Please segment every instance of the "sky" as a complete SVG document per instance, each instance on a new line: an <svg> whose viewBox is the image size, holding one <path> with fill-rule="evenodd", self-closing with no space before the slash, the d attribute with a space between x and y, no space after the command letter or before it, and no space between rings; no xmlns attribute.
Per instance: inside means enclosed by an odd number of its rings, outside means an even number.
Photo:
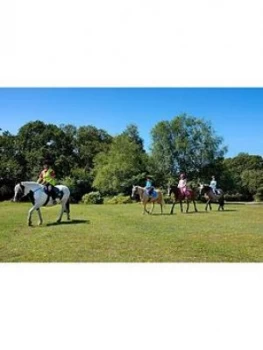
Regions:
<svg viewBox="0 0 263 350"><path fill-rule="evenodd" d="M150 150L151 140L150 131L159 122L164 120L168 121L183 113L210 121L217 136L222 136L228 149L227 157L233 157L242 152L259 155L263 155L263 88L68 88L0 88L0 128L4 131L8 131L15 135L26 122L37 120L58 125L63 124L72 124L76 126L92 125L105 130L113 136L123 131L131 123L137 125L140 135L143 139L146 150Z"/></svg>

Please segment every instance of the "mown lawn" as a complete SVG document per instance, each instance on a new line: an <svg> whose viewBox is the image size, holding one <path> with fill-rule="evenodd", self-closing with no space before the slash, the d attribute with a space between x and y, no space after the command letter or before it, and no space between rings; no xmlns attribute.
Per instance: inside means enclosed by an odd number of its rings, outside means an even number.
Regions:
<svg viewBox="0 0 263 350"><path fill-rule="evenodd" d="M54 224L60 207L43 208L42 212L44 223L42 227L37 226L37 213L33 217L34 227L27 227L26 222L27 212L30 207L30 203L19 203L1 202L0 207L0 262L7 262L263 262L263 205L226 205L226 212L218 212L214 204L212 212L204 213L204 204L198 204L198 213L181 214L176 204L174 216L168 215L171 206L166 205L165 209L166 215L159 215L159 206L156 206L155 214L143 216L140 204L113 205L71 205L71 221L67 222L65 216L63 223L58 225Z"/></svg>

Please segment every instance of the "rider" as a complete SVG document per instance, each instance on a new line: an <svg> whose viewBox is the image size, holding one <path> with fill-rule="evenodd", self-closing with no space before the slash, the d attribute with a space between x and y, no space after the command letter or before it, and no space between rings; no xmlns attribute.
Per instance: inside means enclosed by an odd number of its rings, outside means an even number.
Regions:
<svg viewBox="0 0 263 350"><path fill-rule="evenodd" d="M154 188L154 186L152 184L152 180L151 176L147 176L146 179L146 183L145 188L147 192L148 195L151 196L153 192Z"/></svg>
<svg viewBox="0 0 263 350"><path fill-rule="evenodd" d="M177 187L181 190L181 191L185 196L187 189L187 182L186 175L183 173L181 173L179 178L179 182Z"/></svg>
<svg viewBox="0 0 263 350"><path fill-rule="evenodd" d="M37 182L44 185L48 193L52 198L53 200L53 204L56 204L56 200L57 194L54 188L54 187L56 184L55 173L51 166L50 161L46 160L45 159L43 166L44 168L39 175L38 181Z"/></svg>
<svg viewBox="0 0 263 350"><path fill-rule="evenodd" d="M210 183L210 187L212 188L214 194L217 195L218 194L217 191L217 187L216 189L217 185L217 181L215 180L215 176L212 176L212 179Z"/></svg>

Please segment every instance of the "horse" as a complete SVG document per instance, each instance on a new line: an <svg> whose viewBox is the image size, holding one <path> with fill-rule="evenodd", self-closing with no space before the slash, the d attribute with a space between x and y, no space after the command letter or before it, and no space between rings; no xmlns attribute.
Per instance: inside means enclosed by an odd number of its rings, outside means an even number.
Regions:
<svg viewBox="0 0 263 350"><path fill-rule="evenodd" d="M150 196L145 188L140 186L133 186L132 191L131 197L134 198L136 194L138 194L143 205L143 214L148 213L148 214L152 214L153 212L155 203L160 204L161 212L161 214L163 214L163 210L164 202L163 193L159 190L158 189L153 191L152 195ZM146 204L149 203L147 202L152 203L152 208L150 212L146 209Z"/></svg>
<svg viewBox="0 0 263 350"><path fill-rule="evenodd" d="M170 212L170 214L173 214L174 207L177 201L178 202L180 203L181 213L183 212L183 201L185 200L187 205L186 212L187 214L189 210L189 204L192 200L193 203L195 212L197 212L198 211L196 205L195 198L196 200L196 194L194 190L187 188L185 193L182 192L180 188L177 187L177 185L169 185L168 188L168 194L171 198L171 194L173 194L173 201L172 206Z"/></svg>
<svg viewBox="0 0 263 350"><path fill-rule="evenodd" d="M32 215L35 209L38 213L39 219L38 225L42 225L43 221L40 209L41 206L49 206L54 205L52 198L44 190L45 186L37 183L38 182L24 182L24 181L17 184L14 189L14 196L13 201L16 202L23 197L27 195L31 195L30 196L33 206L28 212L27 222L29 227L33 224L31 219ZM60 214L56 222L60 224L62 217L63 213L66 212L67 214L67 219L70 220L70 206L69 202L70 194L68 187L61 185L57 185L56 188L62 193L62 197L59 201L61 205L61 209Z"/></svg>
<svg viewBox="0 0 263 350"><path fill-rule="evenodd" d="M225 201L224 198L224 193L222 189L217 189L217 194L214 193L212 187L211 187L208 185L204 184L200 184L199 186L200 194L201 195L207 200L205 208L206 212L209 205L209 209L212 210L211 202L217 203L219 204L218 209L219 212L220 208L223 212L224 208Z"/></svg>

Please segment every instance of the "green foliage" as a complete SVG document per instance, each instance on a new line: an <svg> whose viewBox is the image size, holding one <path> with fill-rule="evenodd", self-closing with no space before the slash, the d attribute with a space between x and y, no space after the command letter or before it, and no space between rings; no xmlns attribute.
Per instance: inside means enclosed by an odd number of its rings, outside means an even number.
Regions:
<svg viewBox="0 0 263 350"><path fill-rule="evenodd" d="M183 172L187 173L188 177L193 177L202 176L202 170L206 167L214 164L216 159L222 158L226 151L226 147L221 147L223 139L217 136L209 123L203 120L188 116L185 113L169 121L163 121L159 123L153 128L151 133L152 137L152 156L151 165L158 178L162 178L165 184L173 177L177 177L179 172Z"/></svg>
<svg viewBox="0 0 263 350"><path fill-rule="evenodd" d="M130 192L132 184L133 178L145 172L147 161L147 157L145 153L141 151L140 146L129 138L127 135L120 135L114 138L109 150L107 153L101 153L96 157L94 170L95 176L93 184L93 187L96 188L104 194L115 194L123 192L126 193Z"/></svg>
<svg viewBox="0 0 263 350"><path fill-rule="evenodd" d="M256 201L258 202L263 201L263 185L261 188L260 186L257 190L256 194L254 196L255 201Z"/></svg>
<svg viewBox="0 0 263 350"><path fill-rule="evenodd" d="M90 171L94 166L94 157L101 152L107 152L112 141L112 137L105 131L101 129L97 129L96 127L90 125L88 126L82 126L77 130L76 137L76 143L77 147L76 151L78 155L78 166L83 167L86 171Z"/></svg>
<svg viewBox="0 0 263 350"><path fill-rule="evenodd" d="M117 195L104 201L105 204L126 204L133 203L133 201L130 196L125 196L122 194L118 194L120 195Z"/></svg>
<svg viewBox="0 0 263 350"><path fill-rule="evenodd" d="M229 202L234 202L251 201L252 199L252 197L251 196L240 193L226 193L224 196L225 200Z"/></svg>
<svg viewBox="0 0 263 350"><path fill-rule="evenodd" d="M210 123L184 114L167 121L163 121L155 125L151 131L152 137L151 153L147 154L144 149L137 125L129 124L122 133L113 137L103 130L90 125L82 126L78 128L73 125L61 125L47 124L38 120L26 124L20 128L17 135L13 135L6 131L0 131L0 178L2 190L0 200L7 198L12 191L16 180L31 180L36 181L41 170L43 161L47 157L52 160L58 183L63 183L70 187L73 202L79 202L83 195L92 191L98 190L104 195L131 194L132 185L144 186L146 174L152 174L154 179L153 183L155 187L167 188L168 183L177 183L179 172L186 172L189 185L191 181L194 187L200 182L210 183L212 174L216 176L218 187L230 194L237 193L247 199L260 198L259 188L263 187L263 157L258 155L250 155L246 153L240 153L237 157L223 159L226 148L222 146L223 140L215 134Z"/></svg>
<svg viewBox="0 0 263 350"><path fill-rule="evenodd" d="M92 192L85 194L82 198L82 202L85 204L101 204L103 203L103 199L100 193L100 192L96 191L98 192Z"/></svg>

